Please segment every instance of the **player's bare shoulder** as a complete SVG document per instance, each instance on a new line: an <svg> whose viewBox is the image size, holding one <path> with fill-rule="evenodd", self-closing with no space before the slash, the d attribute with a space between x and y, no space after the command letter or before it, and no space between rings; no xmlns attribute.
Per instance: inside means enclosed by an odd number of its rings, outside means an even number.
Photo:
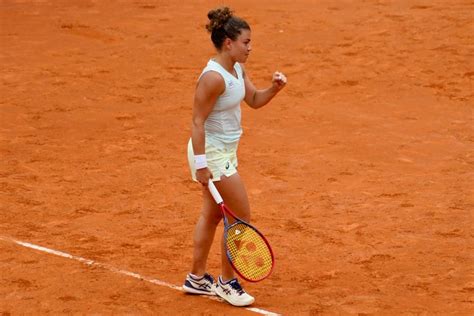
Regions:
<svg viewBox="0 0 474 316"><path fill-rule="evenodd" d="M197 88L198 90L203 89L209 91L222 93L225 89L225 83L224 79L221 74L215 71L207 71L200 77L197 84Z"/></svg>

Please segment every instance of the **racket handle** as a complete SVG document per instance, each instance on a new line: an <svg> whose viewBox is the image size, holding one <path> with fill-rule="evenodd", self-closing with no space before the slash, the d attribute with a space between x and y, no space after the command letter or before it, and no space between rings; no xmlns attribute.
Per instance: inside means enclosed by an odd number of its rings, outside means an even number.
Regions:
<svg viewBox="0 0 474 316"><path fill-rule="evenodd" d="M208 186L210 192L217 204L219 204L223 203L223 200L217 189L214 184L212 180L213 179L209 179Z"/></svg>

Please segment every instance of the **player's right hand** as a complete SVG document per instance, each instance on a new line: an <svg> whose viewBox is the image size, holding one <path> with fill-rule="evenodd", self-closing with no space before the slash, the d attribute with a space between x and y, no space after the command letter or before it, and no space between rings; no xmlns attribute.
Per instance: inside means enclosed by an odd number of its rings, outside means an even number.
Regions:
<svg viewBox="0 0 474 316"><path fill-rule="evenodd" d="M278 91L284 88L287 82L287 78L286 77L282 72L277 71L273 74L272 81L273 87L275 87Z"/></svg>
<svg viewBox="0 0 474 316"><path fill-rule="evenodd" d="M198 182L202 184L202 186L207 187L208 185L208 183L213 177L212 173L209 168L201 168L203 169L198 169L196 172L196 178Z"/></svg>

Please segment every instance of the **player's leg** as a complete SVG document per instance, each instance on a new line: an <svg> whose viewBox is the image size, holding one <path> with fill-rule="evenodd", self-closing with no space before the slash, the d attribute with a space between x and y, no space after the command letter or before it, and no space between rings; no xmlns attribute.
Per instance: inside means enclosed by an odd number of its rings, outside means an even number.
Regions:
<svg viewBox="0 0 474 316"><path fill-rule="evenodd" d="M250 221L250 207L245 187L239 173L235 173L228 177L222 176L220 181L214 183L224 200L226 205L240 218L248 222ZM222 279L225 281L235 278L234 272L225 254L224 245L222 242Z"/></svg>
<svg viewBox="0 0 474 316"><path fill-rule="evenodd" d="M198 276L202 276L206 271L206 265L208 256L214 237L216 228L222 217L219 207L216 204L207 188L202 188L203 203L201 213L194 230L194 243L193 260L191 273ZM187 153L189 166L191 173L192 179L197 182L196 177L196 170L194 162L194 155L191 138L189 139L187 147ZM213 146L207 146L206 150L209 157L215 157L217 149Z"/></svg>
<svg viewBox="0 0 474 316"><path fill-rule="evenodd" d="M216 186L224 200L226 205L240 218L246 221L250 222L250 210L248 198L244 185L238 173L235 173L228 177L222 176L221 181L215 182ZM222 274L218 279L215 290L216 294L231 304L237 306L246 306L251 304L254 302L254 298L245 292L234 275L234 272L225 254L224 245L222 243Z"/></svg>
<svg viewBox="0 0 474 316"><path fill-rule="evenodd" d="M194 244L193 261L191 273L198 275L203 275L206 271L206 266L208 255L214 239L216 228L222 218L221 212L207 188L203 188L203 209L195 228L194 235Z"/></svg>
<svg viewBox="0 0 474 316"><path fill-rule="evenodd" d="M221 212L214 201L207 188L203 188L203 208L195 228L194 235L194 244L192 268L191 272L187 275L183 286L183 290L188 293L198 294L215 295L215 290L214 279L210 274L206 273L206 266L209 253L214 237L217 226L222 218Z"/></svg>

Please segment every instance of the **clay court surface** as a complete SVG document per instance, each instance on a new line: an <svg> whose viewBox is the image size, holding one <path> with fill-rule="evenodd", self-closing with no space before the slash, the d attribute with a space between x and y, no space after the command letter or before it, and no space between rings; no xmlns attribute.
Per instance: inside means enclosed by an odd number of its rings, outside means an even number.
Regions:
<svg viewBox="0 0 474 316"><path fill-rule="evenodd" d="M263 109L255 111L243 105L243 136L239 150L239 171L246 184L252 208L252 222L268 236L277 257L273 276L259 284L243 283L247 291L256 297L255 308L285 315L472 315L474 311L473 235L474 181L473 81L474 77L473 0L395 1L269 1L229 1L228 4L252 26L253 51L245 67L257 87L267 87L273 70L286 72L289 83L283 92ZM190 267L193 229L200 211L201 187L191 181L186 159L194 88L199 73L214 52L205 28L207 11L223 2L217 1L20 1L0 0L0 154L0 315L44 314L257 315L254 311L236 308L214 300L186 295L174 289L112 271L118 268L180 287ZM28 242L107 265L92 265L21 246L11 240ZM209 257L209 272L218 276L220 251L217 240Z"/></svg>

